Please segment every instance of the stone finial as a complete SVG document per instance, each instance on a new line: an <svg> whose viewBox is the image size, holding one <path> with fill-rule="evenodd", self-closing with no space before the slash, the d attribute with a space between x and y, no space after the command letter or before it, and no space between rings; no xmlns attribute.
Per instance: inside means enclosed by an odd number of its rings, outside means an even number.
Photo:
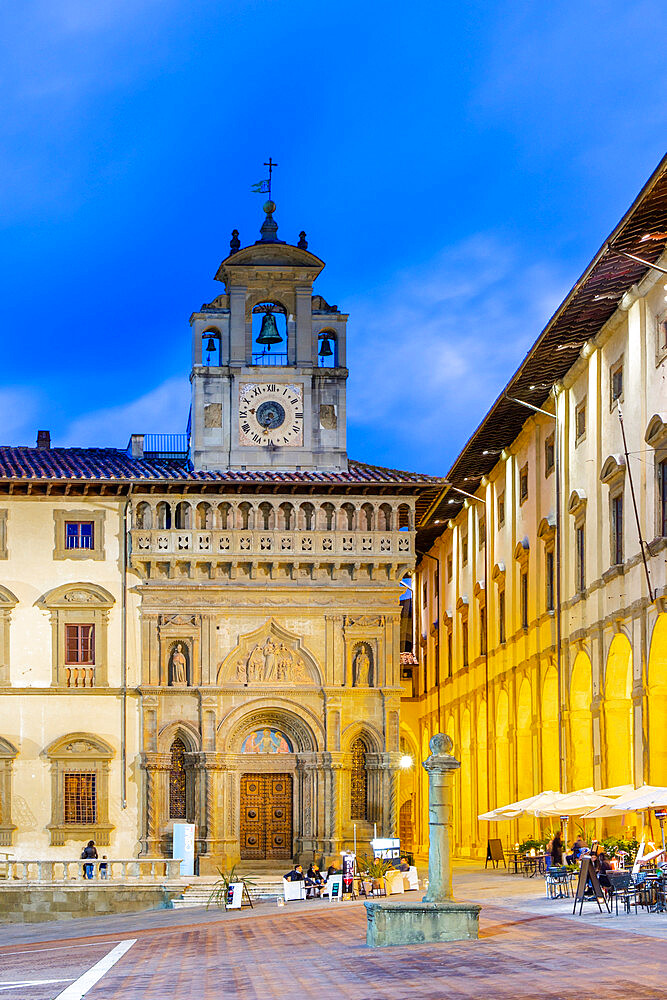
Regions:
<svg viewBox="0 0 667 1000"><path fill-rule="evenodd" d="M232 232L232 237L230 241L230 248L232 253L237 252L240 248L239 230L235 229Z"/></svg>
<svg viewBox="0 0 667 1000"><path fill-rule="evenodd" d="M306 231L301 231L299 235L299 241L297 245L299 249L304 249L304 250L308 248L308 242L306 238Z"/></svg>
<svg viewBox="0 0 667 1000"><path fill-rule="evenodd" d="M451 754L453 747L453 741L447 734L441 733L436 733L431 738L429 742L429 748L432 754L421 764L428 772L435 771L446 771L455 770L460 767L460 762L455 759Z"/></svg>
<svg viewBox="0 0 667 1000"><path fill-rule="evenodd" d="M263 206L266 217L260 229L261 234L261 238L259 242L278 242L277 237L278 226L273 217L273 213L276 209L275 203L271 200L267 200Z"/></svg>

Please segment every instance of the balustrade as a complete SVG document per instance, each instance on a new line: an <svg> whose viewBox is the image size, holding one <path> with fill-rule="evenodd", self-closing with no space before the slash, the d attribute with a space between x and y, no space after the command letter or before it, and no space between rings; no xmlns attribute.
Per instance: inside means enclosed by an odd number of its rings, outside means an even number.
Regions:
<svg viewBox="0 0 667 1000"><path fill-rule="evenodd" d="M53 883L57 882L89 884L93 882L120 882L160 883L180 877L180 860L165 858L103 859L70 860L62 859L4 859L0 858L0 881L7 881L23 883ZM86 876L86 871L90 871L90 878Z"/></svg>

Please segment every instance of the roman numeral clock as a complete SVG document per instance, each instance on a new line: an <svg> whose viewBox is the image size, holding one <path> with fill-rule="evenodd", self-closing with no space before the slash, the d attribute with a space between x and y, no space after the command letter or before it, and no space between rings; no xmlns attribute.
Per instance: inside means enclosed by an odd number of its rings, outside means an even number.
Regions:
<svg viewBox="0 0 667 1000"><path fill-rule="evenodd" d="M239 386L239 445L244 446L292 446L301 447L303 443L303 388L299 385L284 385L268 383L241 382Z"/></svg>

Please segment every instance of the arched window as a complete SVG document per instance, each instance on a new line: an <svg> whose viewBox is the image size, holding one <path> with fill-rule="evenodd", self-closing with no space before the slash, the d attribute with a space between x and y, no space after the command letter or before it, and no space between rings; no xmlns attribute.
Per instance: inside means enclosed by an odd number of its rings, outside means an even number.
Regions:
<svg viewBox="0 0 667 1000"><path fill-rule="evenodd" d="M169 775L169 819L186 819L186 781L185 760L186 746L178 736L171 745L171 763Z"/></svg>
<svg viewBox="0 0 667 1000"><path fill-rule="evenodd" d="M284 366L288 364L287 309L278 301L256 303L252 311L252 365L265 365Z"/></svg>
<svg viewBox="0 0 667 1000"><path fill-rule="evenodd" d="M338 363L338 346L336 333L332 330L322 330L318 336L318 365L321 367L337 367Z"/></svg>
<svg viewBox="0 0 667 1000"><path fill-rule="evenodd" d="M367 820L367 783L366 760L367 748L362 738L357 738L351 746L352 758L351 783L351 819Z"/></svg>

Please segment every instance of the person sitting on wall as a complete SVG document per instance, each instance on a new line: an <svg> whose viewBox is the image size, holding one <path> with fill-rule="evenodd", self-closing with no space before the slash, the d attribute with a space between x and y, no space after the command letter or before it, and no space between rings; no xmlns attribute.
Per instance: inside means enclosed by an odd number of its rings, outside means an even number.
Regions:
<svg viewBox="0 0 667 1000"><path fill-rule="evenodd" d="M303 868L301 864L296 864L293 869L284 876L285 880L291 882L304 881L306 877L303 872Z"/></svg>

